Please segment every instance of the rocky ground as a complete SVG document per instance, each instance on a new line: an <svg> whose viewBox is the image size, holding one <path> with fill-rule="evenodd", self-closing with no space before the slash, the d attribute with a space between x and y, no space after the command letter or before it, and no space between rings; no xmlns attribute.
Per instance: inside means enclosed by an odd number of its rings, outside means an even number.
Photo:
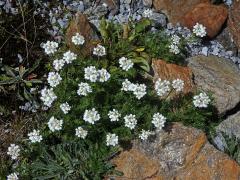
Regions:
<svg viewBox="0 0 240 180"><path fill-rule="evenodd" d="M124 172L124 179L218 179L235 180L240 179L240 168L238 164L224 153L228 146L224 138L225 134L240 140L240 56L239 52L240 48L240 1L236 0L232 1L225 1L225 4L213 4L208 0L180 0L176 1L170 0L97 0L93 2L89 0L79 1L63 0L63 4L55 7L49 7L48 3L42 4L42 7L38 9L37 13L47 17L48 12L52 27L48 31L56 40L61 41L64 37L64 29L70 24L71 29L67 29L66 38L70 37L75 33L77 28L84 27L78 30L87 38L91 38L95 36L87 22L91 22L98 29L101 17L106 17L110 20L122 23L129 21L129 19L138 20L143 16L146 9L152 9L153 13L149 18L153 20L155 25L152 30L156 32L158 28L164 28L167 33L172 34L176 33L188 37L194 24L198 22L204 25L207 29L207 37L201 42L193 44L189 44L186 48L188 52L188 67L183 67L171 64L168 64L161 60L155 60L152 65L156 77L171 79L181 78L187 82L185 89L185 93L191 92L195 89L199 89L212 92L215 100L215 105L219 113L223 120L216 128L216 134L212 137L214 146L208 142L206 135L201 131L190 127L186 127L179 123L169 124L166 128L164 132L160 132L156 137L145 143L138 142L134 142L132 147L118 155L113 161L117 165L117 169ZM6 11L16 11L6 2L0 0L0 4ZM74 22L70 23L70 19L75 16L76 11L83 14L77 15ZM69 13L64 13L62 6L69 8ZM92 48L87 47L85 54Z"/></svg>

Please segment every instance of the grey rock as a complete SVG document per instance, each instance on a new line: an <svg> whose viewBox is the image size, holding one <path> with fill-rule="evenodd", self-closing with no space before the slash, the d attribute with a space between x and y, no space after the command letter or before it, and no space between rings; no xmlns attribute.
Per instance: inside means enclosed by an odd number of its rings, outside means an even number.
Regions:
<svg viewBox="0 0 240 180"><path fill-rule="evenodd" d="M143 0L143 4L146 8L147 7L151 8L153 3L153 0Z"/></svg>
<svg viewBox="0 0 240 180"><path fill-rule="evenodd" d="M167 24L167 17L163 14L154 12L152 16L148 18L151 19L153 21L153 25L156 27L165 27Z"/></svg>
<svg viewBox="0 0 240 180"><path fill-rule="evenodd" d="M200 90L213 93L214 103L217 109L220 114L224 114L228 111L236 107L236 106L240 101L240 71L235 64L234 64L229 60L221 58L214 56L196 56L187 59L188 65L192 70L194 75L194 80Z"/></svg>

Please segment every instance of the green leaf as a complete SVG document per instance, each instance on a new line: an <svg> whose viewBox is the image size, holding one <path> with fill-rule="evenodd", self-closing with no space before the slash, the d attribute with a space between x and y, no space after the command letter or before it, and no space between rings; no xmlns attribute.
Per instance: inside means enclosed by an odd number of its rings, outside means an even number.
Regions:
<svg viewBox="0 0 240 180"><path fill-rule="evenodd" d="M145 71L148 72L150 72L150 64L149 66L148 60L144 59L146 58L141 57L137 57L133 59L132 60L132 61Z"/></svg>

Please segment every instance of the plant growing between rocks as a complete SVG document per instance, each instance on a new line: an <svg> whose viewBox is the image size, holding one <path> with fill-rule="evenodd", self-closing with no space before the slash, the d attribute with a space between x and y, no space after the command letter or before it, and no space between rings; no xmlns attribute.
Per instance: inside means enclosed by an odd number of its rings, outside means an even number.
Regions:
<svg viewBox="0 0 240 180"><path fill-rule="evenodd" d="M151 23L148 19L144 19L137 23L128 23L125 27L102 20L100 33L101 41L95 43L92 55L86 57L78 56L64 45L59 48L57 43L48 41L43 47L52 60L51 67L47 80L49 85L41 90L41 99L45 108L49 110L43 113L47 121L39 129L35 129L28 134L28 139L22 142L18 142L19 146L11 145L8 151L13 160L18 159L16 167L8 172L18 172L19 175L13 174L25 179L101 179L108 174L122 175L114 170L114 166L109 160L133 139L139 138L144 141L150 136L164 128L166 122L180 121L198 128L206 129L214 121L210 99L206 93L202 92L194 96L190 94L185 96L182 92L185 83L180 78L170 82L166 79L159 79L153 84L150 64L152 58L161 58L179 64L185 64L180 62L184 56L183 48L184 40L177 36L165 38L161 33L151 33L149 30ZM81 50L85 42L84 37L76 33L71 42Z"/></svg>

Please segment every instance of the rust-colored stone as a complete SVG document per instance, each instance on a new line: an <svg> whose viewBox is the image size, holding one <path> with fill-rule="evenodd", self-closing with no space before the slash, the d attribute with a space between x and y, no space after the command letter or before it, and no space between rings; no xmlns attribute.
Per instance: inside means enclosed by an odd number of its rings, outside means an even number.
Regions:
<svg viewBox="0 0 240 180"><path fill-rule="evenodd" d="M233 35L233 39L235 43L238 47L240 50L240 1L234 1L233 5L230 10L229 13L228 26L232 35Z"/></svg>
<svg viewBox="0 0 240 180"><path fill-rule="evenodd" d="M197 5L200 3L210 3L210 0L154 0L153 3L154 7L156 10L164 12L167 16L170 22L174 24L175 24L182 21L183 16L190 11Z"/></svg>
<svg viewBox="0 0 240 180"><path fill-rule="evenodd" d="M71 21L69 26L66 32L66 36L65 34L67 46L71 49L70 50L78 54L78 55L87 56L91 54L96 43L97 39L94 39L94 32L86 16L80 13L77 13L73 20ZM85 42L83 46L77 46L72 43L71 38L77 33L81 34L85 38Z"/></svg>
<svg viewBox="0 0 240 180"><path fill-rule="evenodd" d="M195 24L198 23L202 24L206 27L207 33L207 35L211 38L215 37L218 34L226 20L228 15L228 11L226 7L217 5L213 5L208 3L202 3L200 4L199 4L192 10L185 15L182 19L181 24L189 28L190 29L192 29Z"/></svg>
<svg viewBox="0 0 240 180"><path fill-rule="evenodd" d="M154 80L160 78L164 80L173 80L178 78L183 80L185 84L184 87L184 91L182 92L187 93L192 92L194 89L193 76L192 72L190 68L181 66L174 64L166 63L165 61L161 60L153 60L152 65L154 72Z"/></svg>
<svg viewBox="0 0 240 180"><path fill-rule="evenodd" d="M153 139L143 142L137 141L133 142L133 146L131 150L121 152L113 161L116 165L117 170L122 171L124 176L114 178L117 180L136 179L143 180L141 179L158 180L172 179L179 180L208 180L212 179L231 180L238 180L240 177L240 169L239 165L225 154L217 150L208 142L205 134L201 131L190 127L186 127L179 123L175 123L171 126L166 126L167 131L162 131L157 134L155 139Z"/></svg>

